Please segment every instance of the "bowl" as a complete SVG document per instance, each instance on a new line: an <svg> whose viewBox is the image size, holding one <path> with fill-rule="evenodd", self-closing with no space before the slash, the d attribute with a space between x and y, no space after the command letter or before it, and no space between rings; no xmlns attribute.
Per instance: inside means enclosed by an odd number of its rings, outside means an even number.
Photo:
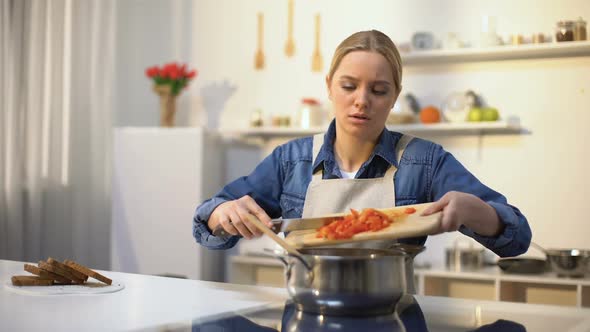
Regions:
<svg viewBox="0 0 590 332"><path fill-rule="evenodd" d="M590 250L572 249L552 249L546 251L547 259L549 261L552 268L559 276L572 277L582 277L589 272L590 262Z"/></svg>

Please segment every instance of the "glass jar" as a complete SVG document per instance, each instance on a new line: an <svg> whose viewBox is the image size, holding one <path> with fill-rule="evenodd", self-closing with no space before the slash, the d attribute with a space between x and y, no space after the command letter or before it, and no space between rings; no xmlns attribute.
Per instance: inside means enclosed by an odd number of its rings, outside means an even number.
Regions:
<svg viewBox="0 0 590 332"><path fill-rule="evenodd" d="M293 118L293 125L300 128L305 129L321 126L324 124L324 118L322 110L319 101L313 98L303 98L301 101L301 105L299 109Z"/></svg>
<svg viewBox="0 0 590 332"><path fill-rule="evenodd" d="M581 17L575 22L574 27L574 40L577 41L585 41L587 38L586 21L584 21Z"/></svg>
<svg viewBox="0 0 590 332"><path fill-rule="evenodd" d="M253 112L252 113L250 119L250 126L253 127L260 127L264 125L264 123L261 109L257 109Z"/></svg>
<svg viewBox="0 0 590 332"><path fill-rule="evenodd" d="M556 41L558 42L562 42L573 41L574 39L574 22L572 21L560 21L557 23L556 30Z"/></svg>

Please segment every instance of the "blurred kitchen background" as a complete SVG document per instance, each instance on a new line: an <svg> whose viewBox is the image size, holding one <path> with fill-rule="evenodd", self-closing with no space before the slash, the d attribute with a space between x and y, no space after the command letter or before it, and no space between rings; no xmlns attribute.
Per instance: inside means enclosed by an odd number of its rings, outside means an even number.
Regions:
<svg viewBox="0 0 590 332"><path fill-rule="evenodd" d="M273 245L267 241L243 242L229 252L211 252L197 246L191 234L194 208L232 179L248 174L276 145L289 139L318 132L331 118L324 79L334 50L342 39L358 30L377 29L389 35L402 51L404 66L402 95L390 118L392 128L441 143L484 183L503 194L528 217L535 242L547 248L589 248L590 180L585 169L590 161L590 48L584 21L590 18L589 0L468 1L464 0L372 0L368 1L300 0L292 1L292 33L289 33L289 0L240 0L3 1L1 8L3 36L2 47L1 154L3 191L0 195L0 258L33 261L50 256L75 259L100 269L201 279L266 284L281 284L281 263L261 256L262 249ZM488 252L468 270L449 266L448 253L454 249L478 252L480 247L456 232L428 238L426 251L416 257L420 291L436 295L477 296L491 299L554 301L563 304L590 306L590 282L587 277L526 280L537 287L524 291L521 284L503 278L498 270L485 270L498 259ZM198 75L177 98L175 124L172 128L160 126L160 100L144 70L174 61L198 70ZM433 105L444 124L425 125L419 111ZM485 121L471 109L497 109L498 121ZM10 66L9 45L22 47L20 66ZM255 55L260 45L264 55L264 66L255 67ZM295 43L294 55L288 56L284 49L289 38ZM525 256L545 258L541 251L532 247ZM26 60L32 54L44 54L40 61ZM58 158L60 166L50 167L52 158ZM63 87L54 95L52 83ZM319 55L323 61L320 67L313 61ZM13 90L25 87L20 98ZM39 19L44 25L30 24ZM476 282L458 285L468 279Z"/></svg>

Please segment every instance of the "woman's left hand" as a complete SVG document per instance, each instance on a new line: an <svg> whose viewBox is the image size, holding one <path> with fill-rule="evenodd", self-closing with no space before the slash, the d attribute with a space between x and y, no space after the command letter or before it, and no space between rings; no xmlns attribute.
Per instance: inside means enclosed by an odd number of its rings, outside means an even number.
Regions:
<svg viewBox="0 0 590 332"><path fill-rule="evenodd" d="M449 232L458 230L461 224L478 234L484 236L497 236L503 231L504 225L500 220L494 208L476 196L471 194L454 191L448 192L422 212L423 217L437 212L442 211L441 224L440 232Z"/></svg>

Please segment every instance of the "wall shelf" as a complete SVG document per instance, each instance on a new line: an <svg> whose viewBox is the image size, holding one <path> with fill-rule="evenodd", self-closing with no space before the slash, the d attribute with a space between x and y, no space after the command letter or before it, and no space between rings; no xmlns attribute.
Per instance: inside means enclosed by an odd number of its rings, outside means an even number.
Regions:
<svg viewBox="0 0 590 332"><path fill-rule="evenodd" d="M446 123L426 124L415 123L411 124L389 125L387 127L389 130L401 132L418 136L423 135L470 135L493 134L519 134L528 133L528 131L520 125L518 119L513 118L505 121L483 122ZM223 131L224 136L240 139L249 138L259 138L267 140L274 138L291 138L308 136L320 133L326 130L327 126L306 129L294 128L268 127L249 128L225 131Z"/></svg>
<svg viewBox="0 0 590 332"><path fill-rule="evenodd" d="M484 48L465 48L453 50L440 50L414 51L407 53L402 53L402 61L404 65L432 65L444 63L462 63L467 62L490 61L525 59L558 58L586 56L590 56L590 41L576 41L574 42L567 42L517 45L509 45Z"/></svg>

